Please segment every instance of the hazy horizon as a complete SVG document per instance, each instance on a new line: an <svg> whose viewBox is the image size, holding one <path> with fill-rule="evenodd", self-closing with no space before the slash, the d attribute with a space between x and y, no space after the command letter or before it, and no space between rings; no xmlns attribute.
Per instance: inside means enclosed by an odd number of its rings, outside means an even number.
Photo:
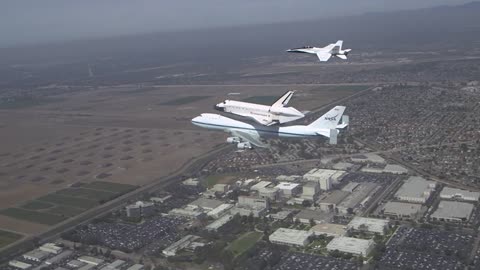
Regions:
<svg viewBox="0 0 480 270"><path fill-rule="evenodd" d="M11 47L41 43L57 42L81 39L98 38L145 33L202 29L269 23L311 20L344 16L359 15L370 12L380 12L418 9L446 5L458 5L472 2L465 0L428 0L419 2L414 0L398 1L393 1L386 5L383 0L367 0L360 2L352 0L343 0L332 2L309 0L265 0L259 1L249 0L239 2L235 1L227 2L220 0L206 0L201 2L192 0L186 0L174 2L164 2L153 0L128 1L124 0L105 0L101 1L87 0L81 1L47 0L41 1L8 0L0 2L0 47Z"/></svg>

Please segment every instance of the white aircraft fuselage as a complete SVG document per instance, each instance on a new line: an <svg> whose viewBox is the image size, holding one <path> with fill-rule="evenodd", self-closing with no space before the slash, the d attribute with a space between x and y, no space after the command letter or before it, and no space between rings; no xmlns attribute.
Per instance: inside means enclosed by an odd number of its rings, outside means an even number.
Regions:
<svg viewBox="0 0 480 270"><path fill-rule="evenodd" d="M304 53L317 55L320 61L324 62L329 60L331 56L337 57L343 59L347 59L347 56L351 50L352 49L347 49L343 50L342 48L343 42L344 41L340 40L333 44L330 44L324 47L318 47L306 46L299 48L295 48L287 50L287 52L300 53Z"/></svg>

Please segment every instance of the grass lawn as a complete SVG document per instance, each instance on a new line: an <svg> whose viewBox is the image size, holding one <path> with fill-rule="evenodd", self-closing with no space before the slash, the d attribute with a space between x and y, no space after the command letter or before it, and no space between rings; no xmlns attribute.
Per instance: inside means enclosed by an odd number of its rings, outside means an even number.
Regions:
<svg viewBox="0 0 480 270"><path fill-rule="evenodd" d="M238 238L227 246L226 249L232 252L235 257L237 257L241 255L248 250L253 247L258 240L262 237L263 233L259 232L247 232Z"/></svg>
<svg viewBox="0 0 480 270"><path fill-rule="evenodd" d="M205 178L205 185L209 188L213 187L214 185L219 183L226 184L233 184L233 183L237 177L237 175L235 174L219 174L217 175L209 175L209 176Z"/></svg>
<svg viewBox="0 0 480 270"><path fill-rule="evenodd" d="M45 196L38 198L38 200L52 203L59 205L65 205L78 208L85 209L91 208L99 204L97 203L99 202L92 200L86 199L78 197L73 197L54 194L50 194Z"/></svg>
<svg viewBox="0 0 480 270"><path fill-rule="evenodd" d="M54 206L54 205L49 203L35 200L31 200L21 205L20 207L29 210L41 210L50 208Z"/></svg>
<svg viewBox="0 0 480 270"><path fill-rule="evenodd" d="M125 184L121 184L103 181L96 181L90 183L81 185L81 188L92 189L99 190L116 193L125 193L133 190L137 188L136 186Z"/></svg>
<svg viewBox="0 0 480 270"><path fill-rule="evenodd" d="M22 238L22 235L6 231L0 230L0 248L1 248Z"/></svg>

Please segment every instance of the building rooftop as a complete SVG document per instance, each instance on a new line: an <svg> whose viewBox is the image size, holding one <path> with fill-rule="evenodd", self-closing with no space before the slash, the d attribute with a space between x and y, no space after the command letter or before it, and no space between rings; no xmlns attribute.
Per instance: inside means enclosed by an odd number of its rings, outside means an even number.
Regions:
<svg viewBox="0 0 480 270"><path fill-rule="evenodd" d="M339 190L335 190L333 191L328 193L320 198L319 203L338 204L342 202L350 193L346 191Z"/></svg>
<svg viewBox="0 0 480 270"><path fill-rule="evenodd" d="M319 221L330 222L332 215L331 213L327 213L320 211L311 210L307 209L305 209L296 214L294 218L297 219L303 219L308 220L312 219L315 221Z"/></svg>
<svg viewBox="0 0 480 270"><path fill-rule="evenodd" d="M371 192L375 190L378 186L376 183L368 182L365 182L361 183L356 187L355 192L349 193L349 194L338 206L338 207L345 208L354 208L360 204Z"/></svg>
<svg viewBox="0 0 480 270"><path fill-rule="evenodd" d="M410 176L405 182L396 193L395 196L398 197L421 198L429 197L429 194L426 194L434 189L436 182L432 181L428 181L422 177L414 176Z"/></svg>
<svg viewBox="0 0 480 270"><path fill-rule="evenodd" d="M251 187L251 190L257 190L268 187L269 186L273 183L272 182L266 181L260 181L260 182L256 184Z"/></svg>
<svg viewBox="0 0 480 270"><path fill-rule="evenodd" d="M414 215L420 211L422 206L419 204L408 203L400 202L387 202L383 207L383 209L384 213L388 214L389 213L398 215L403 216L409 216Z"/></svg>
<svg viewBox="0 0 480 270"><path fill-rule="evenodd" d="M322 223L314 226L310 229L313 233L317 235L324 234L331 236L342 236L346 234L346 226L337 224L327 223Z"/></svg>
<svg viewBox="0 0 480 270"><path fill-rule="evenodd" d="M30 258L38 260L42 260L49 256L50 254L49 252L43 251L39 249L34 249L24 254L23 256L27 258L27 257Z"/></svg>
<svg viewBox="0 0 480 270"><path fill-rule="evenodd" d="M368 162L377 163L381 164L386 163L384 158L376 154L370 153L365 153L367 154L363 154L352 156L351 159L354 162Z"/></svg>
<svg viewBox="0 0 480 270"><path fill-rule="evenodd" d="M340 170L320 169L312 169L303 176L305 180L310 181L319 181L323 179L329 179L333 181L334 183L338 183L341 179L346 173L345 171Z"/></svg>
<svg viewBox="0 0 480 270"><path fill-rule="evenodd" d="M200 198L196 200L189 203L188 205L194 206L207 209L214 209L218 207L223 204L223 202L218 200L204 198Z"/></svg>
<svg viewBox="0 0 480 270"><path fill-rule="evenodd" d="M299 186L300 185L296 183L286 182L282 182L280 183L276 186L274 187L279 189L282 190L291 190Z"/></svg>
<svg viewBox="0 0 480 270"><path fill-rule="evenodd" d="M373 240L368 240L349 237L341 236L335 238L331 241L328 243L327 248L329 250L352 251L358 251L358 253L364 253L364 252L369 250L370 247L374 244ZM367 254L363 254L364 256Z"/></svg>
<svg viewBox="0 0 480 270"><path fill-rule="evenodd" d="M389 223L389 221L384 219L368 218L356 216L350 222L347 226L349 228L357 229L363 227L361 226L365 226L368 231L374 231L372 232L379 231L383 231L385 228Z"/></svg>
<svg viewBox="0 0 480 270"><path fill-rule="evenodd" d="M356 182L355 182L351 182L349 183L341 189L343 190L341 191L346 191L351 193L352 192L361 184Z"/></svg>
<svg viewBox="0 0 480 270"><path fill-rule="evenodd" d="M275 239L276 241L283 242L302 242L304 241L313 234L313 233L309 231L299 230L284 228L278 228L276 231L269 236L269 239Z"/></svg>
<svg viewBox="0 0 480 270"><path fill-rule="evenodd" d="M470 203L461 202L447 201L441 201L437 209L431 216L432 218L443 219L462 219L467 220L469 219L474 207L474 205Z"/></svg>
<svg viewBox="0 0 480 270"><path fill-rule="evenodd" d="M478 201L480 197L480 192L475 192L448 187L445 187L441 192L440 196L443 198L459 199L466 200Z"/></svg>
<svg viewBox="0 0 480 270"><path fill-rule="evenodd" d="M232 208L235 205L231 204L221 204L221 205L215 208L207 213L208 216L214 216L222 213L223 212L227 211L227 210Z"/></svg>
<svg viewBox="0 0 480 270"><path fill-rule="evenodd" d="M82 256L78 258L79 261L84 262L89 264L98 265L104 262L104 260L102 259L90 256Z"/></svg>

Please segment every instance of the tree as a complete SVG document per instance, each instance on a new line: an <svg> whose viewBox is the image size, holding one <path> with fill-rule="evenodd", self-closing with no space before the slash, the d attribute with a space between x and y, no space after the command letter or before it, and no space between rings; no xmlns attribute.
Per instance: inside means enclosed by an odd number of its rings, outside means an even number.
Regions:
<svg viewBox="0 0 480 270"><path fill-rule="evenodd" d="M314 220L312 217L309 221L311 227L315 226L316 224L315 220Z"/></svg>

